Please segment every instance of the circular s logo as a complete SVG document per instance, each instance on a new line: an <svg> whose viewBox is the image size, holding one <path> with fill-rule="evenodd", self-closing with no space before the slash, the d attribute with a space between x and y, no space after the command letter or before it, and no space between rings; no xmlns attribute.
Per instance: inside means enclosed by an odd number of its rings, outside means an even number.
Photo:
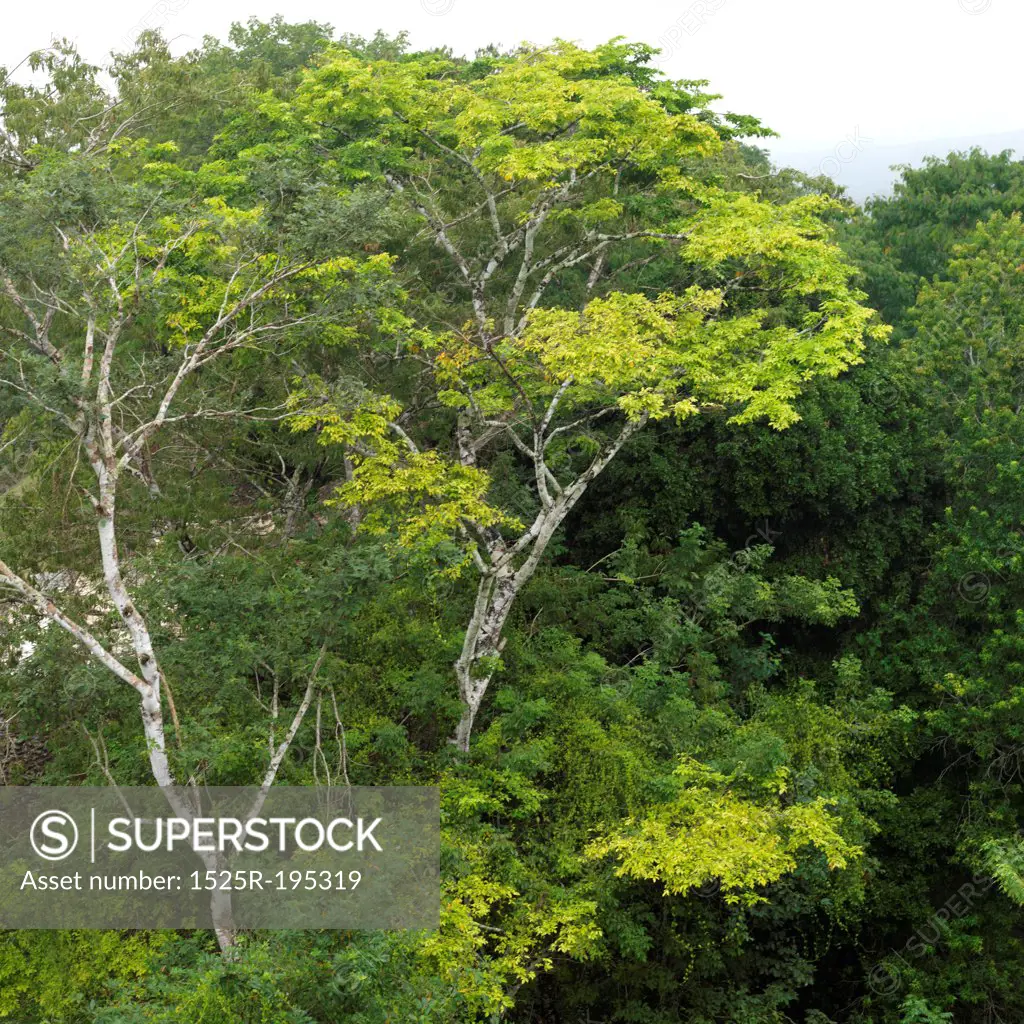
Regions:
<svg viewBox="0 0 1024 1024"><path fill-rule="evenodd" d="M71 816L65 812L57 810L50 810L38 815L32 824L30 832L30 841L33 849L38 856L49 861L60 861L71 855L77 846L79 838L78 828Z"/></svg>
<svg viewBox="0 0 1024 1024"><path fill-rule="evenodd" d="M979 572L969 572L960 578L957 585L957 594L968 603L977 604L986 600L991 589L991 585L987 576Z"/></svg>

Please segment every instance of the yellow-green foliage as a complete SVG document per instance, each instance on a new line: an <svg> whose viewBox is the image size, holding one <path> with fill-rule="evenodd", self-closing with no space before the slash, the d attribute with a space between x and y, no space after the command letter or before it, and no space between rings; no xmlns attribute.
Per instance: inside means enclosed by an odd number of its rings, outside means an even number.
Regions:
<svg viewBox="0 0 1024 1024"><path fill-rule="evenodd" d="M603 933L597 923L598 902L585 894L553 884L544 886L544 898L524 898L517 887L494 877L502 868L493 859L497 836L489 826L478 830L473 823L483 809L529 818L535 814L541 793L509 774L499 772L477 779L450 777L442 781L443 844L461 866L460 873L443 881L440 930L425 935L420 952L433 971L456 989L473 1015L467 1019L488 1019L515 1005L511 993L552 966L560 956L586 960L596 954ZM501 916L501 929L487 925L487 919Z"/></svg>
<svg viewBox="0 0 1024 1024"><path fill-rule="evenodd" d="M506 180L545 185L555 181L570 166L582 172L626 157L636 166L648 169L666 180L678 180L678 162L686 154L713 152L720 144L716 131L691 114L672 114L653 97L638 90L626 76L609 76L605 69L615 43L589 51L561 40L546 48L528 47L514 60L499 64L494 73L467 83L444 73L451 65L443 58L410 62L366 62L342 51L329 56L298 90L297 107L314 124L329 126L330 122L380 120L385 124L375 144L378 148L414 144L418 133L428 133L458 152L473 152L479 170ZM513 126L523 130L519 135L507 130Z"/></svg>
<svg viewBox="0 0 1024 1024"><path fill-rule="evenodd" d="M991 839L984 843L981 850L981 858L985 871L994 878L1005 895L1019 906L1024 906L1024 847L1019 836L1006 839Z"/></svg>
<svg viewBox="0 0 1024 1024"><path fill-rule="evenodd" d="M489 475L481 469L460 465L444 458L435 450L414 453L393 448L359 462L351 482L339 489L338 502L351 506L366 505L369 510L363 524L370 532L385 534L398 522L398 542L407 548L422 544L430 547L449 539L467 519L481 526L506 525L512 528L521 528L521 522L488 503L486 496L490 483Z"/></svg>
<svg viewBox="0 0 1024 1024"><path fill-rule="evenodd" d="M318 428L320 443L345 445L351 452L352 476L330 503L351 507L367 508L363 526L370 533L387 534L396 520L400 525L397 535L398 544L409 548L423 544L427 549L449 539L466 519L483 526L503 525L519 529L520 521L500 511L485 499L491 480L485 471L451 461L435 450L413 451L392 426L402 409L398 403L388 396L370 394L358 389L346 396L329 390L321 381L312 380L291 395L290 403L297 411L290 420L296 431Z"/></svg>
<svg viewBox="0 0 1024 1024"><path fill-rule="evenodd" d="M821 797L805 803L785 803L785 772L778 781L778 796L770 802L751 799L729 788L732 779L686 757L675 773L681 787L675 799L642 818L629 819L623 828L611 831L591 844L587 854L594 859L613 855L617 860L616 875L662 882L666 894L677 894L719 880L726 901L751 905L764 900L757 890L797 868L796 852L812 846L825 855L829 868L841 868L862 851L844 839L838 830L840 823L828 810L829 801Z"/></svg>
<svg viewBox="0 0 1024 1024"><path fill-rule="evenodd" d="M479 425L517 430L528 440L557 393L560 416L619 412L632 419L688 418L706 409L725 406L736 424L763 419L779 430L800 419L794 403L813 377L834 377L860 360L866 339L887 335L850 281L851 271L822 218L835 204L816 196L776 204L707 184L679 170L699 166L722 147L717 131L706 120L668 104L624 71L637 54L618 40L590 51L558 41L495 59L488 74L465 76L443 55L408 61L367 60L346 51L331 51L305 76L290 107L268 98L262 114L305 131L345 175L383 181L423 219L473 301L473 318L453 327L450 318L398 330L398 347L433 370L436 401ZM487 502L488 477L437 454L410 452L382 430L362 437L333 423L323 434L353 448L357 469L340 500L365 507L364 525L382 533L390 519L403 544L449 539L471 520L478 526L512 525L513 519ZM665 249L667 260L679 260L680 288L655 295L593 291L581 312L573 300L553 308L541 282L570 276L596 258L632 244ZM496 233L492 256L472 233L477 228ZM433 195L417 193L418 181L430 181ZM580 448L596 451L594 438L582 438ZM471 190L485 187L487 201Z"/></svg>
<svg viewBox="0 0 1024 1024"><path fill-rule="evenodd" d="M0 946L0 1019L62 1021L76 1018L84 998L100 999L112 986L145 977L168 940L166 933L131 933L77 930L54 932L8 932Z"/></svg>

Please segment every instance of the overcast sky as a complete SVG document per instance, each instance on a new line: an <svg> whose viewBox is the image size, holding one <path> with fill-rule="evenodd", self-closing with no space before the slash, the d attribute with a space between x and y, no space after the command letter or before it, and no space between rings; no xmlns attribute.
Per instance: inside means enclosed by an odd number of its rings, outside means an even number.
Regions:
<svg viewBox="0 0 1024 1024"><path fill-rule="evenodd" d="M632 0L622 3L575 0L376 0L350 4L318 0L111 0L91 4L75 0L7 1L0 45L0 63L9 67L57 33L74 39L89 58L99 63L112 48L121 48L144 27L161 27L179 52L199 44L204 33L223 37L232 21L283 13L290 20L324 20L340 31L362 34L407 29L416 48L442 44L466 54L487 43L545 42L557 36L594 44L618 34L663 47L662 65L672 77L705 78L725 97L721 107L756 114L784 137L773 149L778 153L820 154L828 171L858 152L935 139L959 139L1024 130L1019 77L1021 40L1024 36L1024 4L1019 0L694 0Z"/></svg>

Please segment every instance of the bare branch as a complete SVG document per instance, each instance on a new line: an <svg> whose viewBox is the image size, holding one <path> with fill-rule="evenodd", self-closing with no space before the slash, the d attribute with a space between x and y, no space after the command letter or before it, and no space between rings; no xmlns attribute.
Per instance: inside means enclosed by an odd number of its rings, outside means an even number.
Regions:
<svg viewBox="0 0 1024 1024"><path fill-rule="evenodd" d="M327 641L324 641L310 675L302 701L283 740L272 752L271 760L266 772L258 794L248 815L250 819L258 815L273 784L281 764L310 707L315 689L318 675L327 651ZM271 748L275 746L271 737ZM277 698L275 691L275 708Z"/></svg>
<svg viewBox="0 0 1024 1024"><path fill-rule="evenodd" d="M52 601L17 574L4 562L0 559L0 580L12 589L41 616L52 621L73 636L102 664L118 677L133 687L143 696L148 696L151 690L145 681L125 666L97 640L91 632L68 617Z"/></svg>

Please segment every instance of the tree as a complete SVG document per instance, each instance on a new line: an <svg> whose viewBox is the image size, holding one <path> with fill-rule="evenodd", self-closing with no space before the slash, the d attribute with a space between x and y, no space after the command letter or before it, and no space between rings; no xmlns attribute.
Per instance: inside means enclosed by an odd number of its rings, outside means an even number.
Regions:
<svg viewBox="0 0 1024 1024"><path fill-rule="evenodd" d="M234 209L219 196L203 194L210 181L152 160L143 143L111 146L102 155L46 161L1 196L4 230L0 245L0 381L19 407L13 418L40 443L57 434L77 453L68 481L92 505L103 586L121 624L135 664L26 577L0 558L0 592L65 630L115 677L136 690L152 776L178 814L187 818L199 808L188 788L182 788L172 765L164 714L168 707L180 745L180 725L147 614L135 596L123 562L124 543L119 534L121 500L129 480L139 481L153 497L161 495L153 450L161 433L204 420L281 420L287 413L284 405L250 405L237 379L224 385L210 370L237 355L295 346L303 331L323 325L327 310L322 295L333 294L335 311L346 294L346 280L388 272L386 262L377 259L364 266L351 259L315 262L265 250L259 209ZM275 690L269 761L259 785L265 796L312 702L323 648L289 726L274 740L279 707ZM215 901L214 914L222 946L233 943L229 909Z"/></svg>
<svg viewBox="0 0 1024 1024"><path fill-rule="evenodd" d="M99 68L84 61L68 40L56 39L49 48L31 53L22 62L32 72L43 77L43 84L23 84L13 77L18 68L0 68L0 174L5 176L24 173L34 167L40 155L48 151L69 151L73 149L89 152L103 146L123 125L124 120L97 80Z"/></svg>
<svg viewBox="0 0 1024 1024"><path fill-rule="evenodd" d="M154 744L139 742L142 701L158 687L164 763L173 780L203 785L439 785L442 799L442 926L436 933L245 932L223 957L210 933L0 935L0 1016L29 1022L316 1021L636 1020L893 1024L950 1018L968 1024L1024 1018L1018 909L1024 893L1021 811L1021 326L1024 320L1018 162L979 154L928 162L866 216L824 199L832 183L773 168L750 139L768 131L746 115L716 115L705 82L663 80L644 46L481 48L472 59L409 51L405 37L331 40L327 25L249 22L179 58L152 32L111 64L116 98L71 48L56 44L36 61L49 82L0 82L0 622L0 780L9 784L152 783ZM152 650L154 683L104 574L104 548ZM845 262L859 263L866 292L894 318L899 343L884 345ZM205 341L210 327L265 284L270 288ZM164 398L200 343L206 347L160 414ZM114 510L102 547L97 504Z"/></svg>
<svg viewBox="0 0 1024 1024"><path fill-rule="evenodd" d="M1014 833L1022 811L1013 785L1021 770L1018 664L1022 645L1019 570L1024 551L1022 536L1020 455L1024 401L1024 282L1024 229L1019 212L1008 217L997 212L980 224L955 251L942 277L922 287L909 321L915 331L898 352L909 372L925 376L932 429L945 439L948 502L928 541L932 557L927 578L916 600L889 626L900 642L891 644L891 677L907 687L921 705L924 732L933 742L956 745L961 769L946 782L955 800L970 808L956 836L960 854L978 869L994 870L992 856L1018 846ZM922 694L917 692L918 680L929 680L932 686ZM1024 890L1009 893L1019 903Z"/></svg>
<svg viewBox="0 0 1024 1024"><path fill-rule="evenodd" d="M920 168L903 166L892 196L871 198L864 213L854 218L842 233L844 246L852 259L863 268L866 289L888 323L899 324L913 303L922 284L943 273L957 243L962 242L979 223L997 211L1007 214L1020 209L1024 196L1024 162L1014 159L1010 150L993 155L976 148L966 152L951 152L945 158L927 157Z"/></svg>
<svg viewBox="0 0 1024 1024"><path fill-rule="evenodd" d="M671 113L685 85L651 87L641 74L622 70L646 62L651 51L614 41L591 52L563 43L494 60L487 74L466 75L439 58L393 63L334 53L299 86L294 107L265 103L262 115L287 127L301 117L308 146L324 150L344 173L382 180L446 260L435 274L453 297L426 322L427 332L410 329L401 356L424 366L430 399L415 391L405 410L377 410L402 442L383 444L385 429L374 431L375 454L355 451L356 472L341 494L350 504L387 506L413 523L405 537L449 527L460 534L480 579L455 671L463 710L453 742L468 751L473 724L497 666L508 616L566 517L600 473L647 422L726 408L735 424L763 418L779 430L799 419L793 403L809 379L838 374L857 361L866 337L884 338L820 219L830 202L815 195L776 205L700 183L700 165L730 131L706 111ZM510 444L525 460L533 499L521 524L509 509L486 509L488 452ZM616 290L616 277L658 260L671 265L676 287L654 295ZM439 405L450 410L449 442L428 450L414 427L423 410ZM353 444L352 429L323 409L324 439Z"/></svg>

